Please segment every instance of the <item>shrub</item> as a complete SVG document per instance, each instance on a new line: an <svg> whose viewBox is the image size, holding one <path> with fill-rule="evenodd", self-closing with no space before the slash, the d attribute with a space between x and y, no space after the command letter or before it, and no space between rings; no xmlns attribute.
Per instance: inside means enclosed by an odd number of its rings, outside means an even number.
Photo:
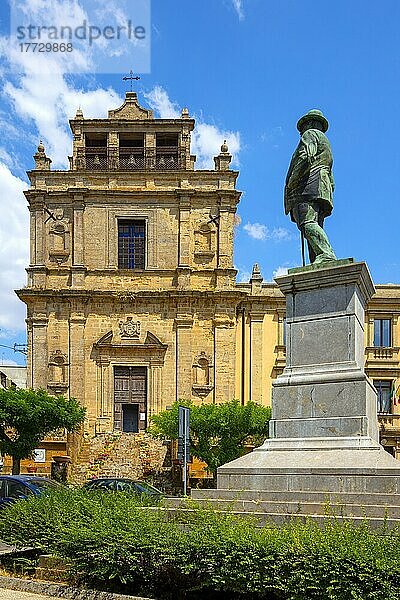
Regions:
<svg viewBox="0 0 400 600"><path fill-rule="evenodd" d="M228 513L220 513L188 504L189 511L179 511L173 514L158 506L147 506L148 501L123 494L96 494L70 490L19 502L0 512L0 537L5 541L22 545L31 544L72 561L74 578L102 589L151 596L160 599L185 598L217 598L266 600L398 600L400 587L400 532L371 531L366 522L357 527L349 522L328 521L323 528L312 522L292 522L283 526L256 527L253 520L240 518Z"/></svg>
<svg viewBox="0 0 400 600"><path fill-rule="evenodd" d="M245 453L245 443L260 445L268 436L271 407L266 407L251 401L242 406L237 400L215 404L202 404L198 406L192 402L183 400L172 403L171 409L152 416L152 425L148 430L151 435L165 439L178 439L179 405L190 408L190 441L191 453L207 464L209 470L215 476L218 467L239 457Z"/></svg>

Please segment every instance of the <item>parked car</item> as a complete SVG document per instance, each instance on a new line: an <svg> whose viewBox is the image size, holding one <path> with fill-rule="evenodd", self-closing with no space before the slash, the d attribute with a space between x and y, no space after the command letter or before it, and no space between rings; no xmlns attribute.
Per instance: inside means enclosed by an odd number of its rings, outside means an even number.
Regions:
<svg viewBox="0 0 400 600"><path fill-rule="evenodd" d="M6 505L21 499L27 499L31 494L38 496L49 490L62 487L58 483L48 478L35 475L0 475L0 507L6 506Z"/></svg>
<svg viewBox="0 0 400 600"><path fill-rule="evenodd" d="M92 491L97 490L112 492L131 492L138 495L146 495L160 500L163 495L161 491L146 482L124 478L99 478L87 481L83 486L84 489Z"/></svg>

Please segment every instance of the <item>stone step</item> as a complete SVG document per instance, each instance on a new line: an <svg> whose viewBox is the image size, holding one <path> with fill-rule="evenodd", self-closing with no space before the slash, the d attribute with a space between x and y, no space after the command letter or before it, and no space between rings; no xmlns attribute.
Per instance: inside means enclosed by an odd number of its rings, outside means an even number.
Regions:
<svg viewBox="0 0 400 600"><path fill-rule="evenodd" d="M325 503L329 502L334 504L381 505L387 506L394 505L400 505L400 494L370 493L361 493L341 492L270 490L258 491L260 490L201 489L193 489L190 497L194 500L211 500L215 499L230 500L273 501L312 502L321 503Z"/></svg>
<svg viewBox="0 0 400 600"><path fill-rule="evenodd" d="M242 512L252 514L256 513L298 515L318 515L352 517L383 518L400 519L400 501L398 505L385 506L381 504L376 505L370 504L365 505L359 504L347 504L298 501L275 501L233 500L210 499L201 501L202 505L211 509L225 512L230 511L235 512ZM164 500L167 506L179 508L180 506L185 507L184 501L177 498Z"/></svg>
<svg viewBox="0 0 400 600"><path fill-rule="evenodd" d="M329 515L323 514L301 514L276 512L272 513L259 512L255 511L250 513L246 511L232 510L217 510L222 515L229 514L240 517L252 517L255 521L257 526L261 527L267 524L280 525L289 523L294 521L305 523L310 520L318 524L323 525L333 521L340 524L342 521L351 522L357 526L363 526L366 522L371 529L383 529L386 531L400 527L400 518L356 516ZM189 508L171 507L164 508L170 518L178 519L186 513L190 514L195 512L195 509ZM160 508L155 509L160 511Z"/></svg>

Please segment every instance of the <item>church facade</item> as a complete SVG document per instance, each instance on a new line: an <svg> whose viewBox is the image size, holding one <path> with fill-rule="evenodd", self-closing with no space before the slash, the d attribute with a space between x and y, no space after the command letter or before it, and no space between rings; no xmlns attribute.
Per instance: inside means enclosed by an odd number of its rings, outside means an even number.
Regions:
<svg viewBox="0 0 400 600"><path fill-rule="evenodd" d="M86 407L85 435L96 436L112 431L140 433L148 427L151 416L181 399L212 403L236 399L245 404L249 399L270 405L272 381L285 366L285 309L283 297L274 283L265 283L256 265L249 283L237 283L233 259L234 234L241 192L236 189L238 172L230 169L231 156L225 142L214 159L214 170L196 170L191 148L191 134L195 123L185 108L179 119L154 119L152 111L140 106L135 92L128 92L122 106L109 112L107 119L85 119L80 109L70 123L73 136L73 150L68 171L53 170L42 143L34 157L36 167L28 173L32 187L26 192L30 214L30 261L27 286L16 292L27 307L28 353L28 387L47 389L50 393L74 396ZM392 394L400 373L397 321L400 310L400 286L380 286L367 312L366 365L369 374L376 380L382 402L390 395L385 415L397 413ZM387 445L397 450L397 419L386 417ZM61 436L53 453L73 453L69 441Z"/></svg>

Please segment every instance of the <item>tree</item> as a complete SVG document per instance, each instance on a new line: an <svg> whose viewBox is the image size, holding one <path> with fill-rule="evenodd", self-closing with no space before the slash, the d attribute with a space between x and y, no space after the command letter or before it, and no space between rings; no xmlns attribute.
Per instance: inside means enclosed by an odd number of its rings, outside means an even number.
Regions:
<svg viewBox="0 0 400 600"><path fill-rule="evenodd" d="M52 396L42 389L37 390L27 389L0 389L0 450L2 454L6 454L12 456L12 474L20 474L20 463L22 459L31 457L35 448L37 448L43 438L59 429L64 428L69 432L75 431L84 420L85 410L74 398L66 398L62 396Z"/></svg>
<svg viewBox="0 0 400 600"><path fill-rule="evenodd" d="M197 406L190 401L181 401L174 402L170 410L164 411L152 417L152 425L149 429L149 433L156 437L167 439L178 439L178 414L179 406L185 406L190 408L190 435L191 453L207 464L214 477L219 466L237 458L245 453L245 442L259 446L268 435L269 421L271 417L271 409L253 402L242 405L236 400L218 404L204 404Z"/></svg>

